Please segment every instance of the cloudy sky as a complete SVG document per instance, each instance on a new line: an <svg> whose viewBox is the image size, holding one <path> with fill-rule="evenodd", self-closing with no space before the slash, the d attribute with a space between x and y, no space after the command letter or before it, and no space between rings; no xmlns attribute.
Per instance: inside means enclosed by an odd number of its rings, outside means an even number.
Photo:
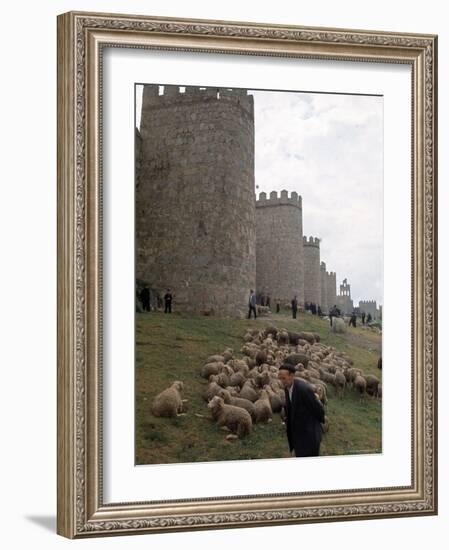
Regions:
<svg viewBox="0 0 449 550"><path fill-rule="evenodd" d="M383 101L380 97L289 92L273 92L251 91L254 96L255 124L256 192L278 190L297 191L303 198L303 234L321 238L321 259L326 262L327 270L337 272L337 294L341 282L346 277L351 287L351 294L356 306L360 299L371 299L383 304L382 274L383 270Z"/></svg>
<svg viewBox="0 0 449 550"><path fill-rule="evenodd" d="M254 97L255 119L255 137L256 193L286 190L295 191L303 197L303 235L321 238L321 259L326 262L327 270L337 273L337 295L342 280L347 277L355 306L361 300L376 300L379 305L383 303L383 102L382 97L294 92L249 91ZM141 95L143 89L139 85L136 100L137 125L140 125Z"/></svg>

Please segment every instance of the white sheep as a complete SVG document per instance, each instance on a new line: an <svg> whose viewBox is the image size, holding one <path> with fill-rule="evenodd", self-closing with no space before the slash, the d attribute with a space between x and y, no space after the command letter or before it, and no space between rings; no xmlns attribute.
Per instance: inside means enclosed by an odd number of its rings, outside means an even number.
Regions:
<svg viewBox="0 0 449 550"><path fill-rule="evenodd" d="M250 434L252 427L252 422L250 414L245 409L231 405L225 404L223 399L217 395L209 402L208 406L211 410L212 416L219 426L224 426L241 438Z"/></svg>
<svg viewBox="0 0 449 550"><path fill-rule="evenodd" d="M179 381L175 381L170 387L164 390L155 397L152 404L152 412L154 416L161 417L174 417L183 412L183 402L181 394L184 387L183 382Z"/></svg>

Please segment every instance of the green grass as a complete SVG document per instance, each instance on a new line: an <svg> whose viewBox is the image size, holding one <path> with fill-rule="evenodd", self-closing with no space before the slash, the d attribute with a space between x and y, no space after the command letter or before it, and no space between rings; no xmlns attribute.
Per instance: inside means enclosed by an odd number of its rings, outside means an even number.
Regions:
<svg viewBox="0 0 449 550"><path fill-rule="evenodd" d="M319 333L323 342L349 354L354 359L354 364L368 374L380 375L377 364L380 336L359 328L351 330L351 338L330 333L328 323L317 318L302 314L295 320L281 314L269 321L263 318L248 320L219 319L210 317L188 317L177 314L168 315L153 312L137 314L136 321L136 464L191 462L289 457L285 429L278 414L274 415L272 423L254 425L252 434L245 439L228 442L225 438L227 433L212 423L204 396L208 381L200 377L200 370L209 355L219 353L229 346L238 353L243 343L242 338L248 327L264 326L269 323L292 330L308 330ZM347 389L344 399L337 397L330 387L327 411L331 428L322 441L321 454L328 455L381 452L381 401L367 397L362 402L354 392ZM184 381L187 415L170 419L153 417L150 406L155 395L170 385L175 379Z"/></svg>

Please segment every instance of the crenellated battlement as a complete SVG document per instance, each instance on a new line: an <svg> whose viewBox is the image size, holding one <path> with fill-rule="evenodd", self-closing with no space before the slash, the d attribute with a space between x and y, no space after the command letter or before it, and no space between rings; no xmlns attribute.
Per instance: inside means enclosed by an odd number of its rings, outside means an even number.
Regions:
<svg viewBox="0 0 449 550"><path fill-rule="evenodd" d="M311 237L303 236L303 245L305 246L309 246L317 248L320 248L320 240L319 238L310 236Z"/></svg>
<svg viewBox="0 0 449 550"><path fill-rule="evenodd" d="M369 305L373 305L376 306L376 300L366 300L364 301L360 301L359 303L360 307L363 306Z"/></svg>
<svg viewBox="0 0 449 550"><path fill-rule="evenodd" d="M222 88L210 87L167 85L162 86L155 84L147 84L143 86L142 109L144 110L165 107L171 107L177 104L182 104L205 100L210 101L222 101L237 104L253 116L253 96L249 94L246 89Z"/></svg>
<svg viewBox="0 0 449 550"><path fill-rule="evenodd" d="M290 205L298 208L302 210L302 198L296 191L292 191L289 198L288 190L282 190L279 196L277 191L272 191L267 199L266 192L261 192L258 199L256 201L256 208L269 207L273 206L286 205Z"/></svg>

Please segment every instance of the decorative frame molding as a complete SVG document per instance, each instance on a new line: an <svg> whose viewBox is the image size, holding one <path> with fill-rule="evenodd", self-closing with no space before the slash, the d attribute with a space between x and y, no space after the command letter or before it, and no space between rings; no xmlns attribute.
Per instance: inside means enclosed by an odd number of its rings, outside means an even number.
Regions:
<svg viewBox="0 0 449 550"><path fill-rule="evenodd" d="M58 17L58 514L57 529L59 534L72 538L91 536L271 525L294 523L437 514L437 135L437 36L429 35L313 28L263 24L69 12ZM147 48L337 60L410 64L412 71L413 130L412 135L413 180L412 207L413 230L412 241L413 344L412 417L412 485L408 487L383 488L280 495L217 498L171 502L104 504L102 497L102 383L102 361L101 150L101 49L105 46Z"/></svg>

